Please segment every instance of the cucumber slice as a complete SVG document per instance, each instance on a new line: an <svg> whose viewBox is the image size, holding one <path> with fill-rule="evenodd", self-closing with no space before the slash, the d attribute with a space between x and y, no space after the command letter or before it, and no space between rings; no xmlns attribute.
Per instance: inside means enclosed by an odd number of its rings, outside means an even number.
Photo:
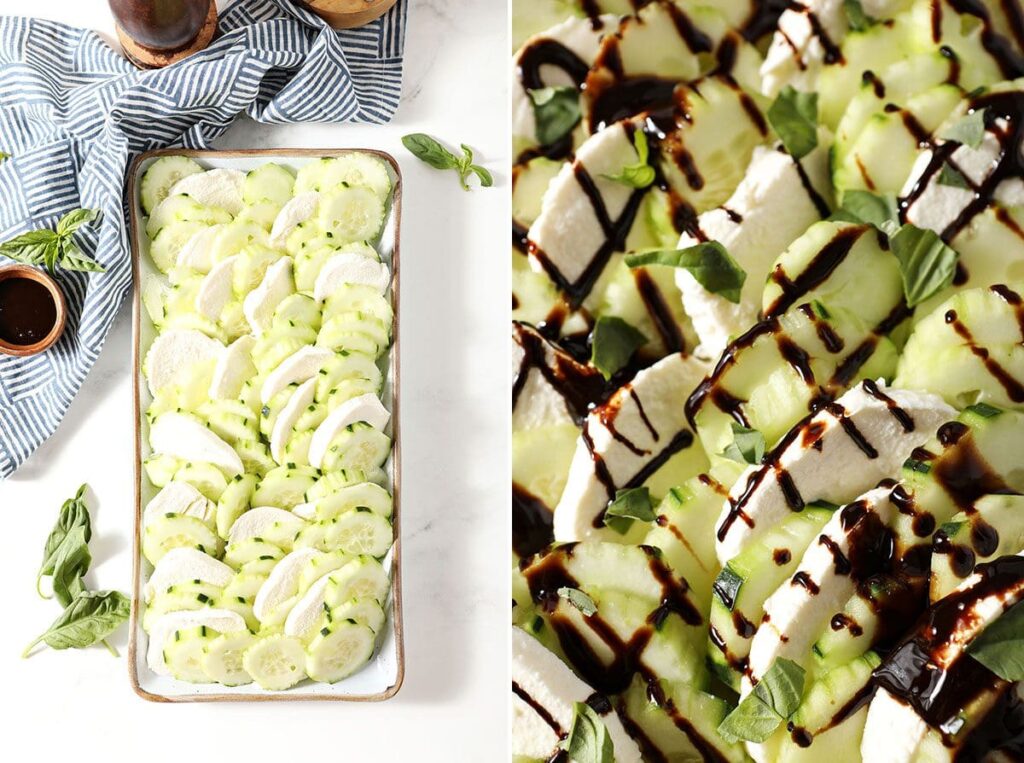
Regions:
<svg viewBox="0 0 1024 763"><path fill-rule="evenodd" d="M285 240L285 250L292 258L297 258L307 252L311 252L324 246L334 246L333 232L330 237L326 235L316 220L308 220L296 224L295 228L290 232Z"/></svg>
<svg viewBox="0 0 1024 763"><path fill-rule="evenodd" d="M150 483L160 489L173 480L177 472L182 468L183 464L178 458L164 454L150 456L142 463Z"/></svg>
<svg viewBox="0 0 1024 763"><path fill-rule="evenodd" d="M349 312L336 315L325 322L320 331L317 338L317 344L324 346L333 346L337 349L345 349L344 337L352 333L359 333L367 336L375 343L377 350L373 355L378 355L390 345L390 326L371 314L358 312Z"/></svg>
<svg viewBox="0 0 1024 763"><path fill-rule="evenodd" d="M327 535L329 527L328 523L322 523L318 522L306 526L296 537L294 544L295 548L306 548L318 550L324 552L328 551L330 547L327 540Z"/></svg>
<svg viewBox="0 0 1024 763"><path fill-rule="evenodd" d="M343 380L354 379L369 380L377 391L383 384L383 375L376 363L373 356L365 353L342 351L322 366L318 373L318 378L315 399L319 402L324 402L333 389Z"/></svg>
<svg viewBox="0 0 1024 763"><path fill-rule="evenodd" d="M374 483L365 482L359 484L343 487L327 496L316 501L315 506L315 515L318 520L323 521L332 519L344 513L357 508L363 507L378 514L385 519L390 519L393 508L392 496L386 489Z"/></svg>
<svg viewBox="0 0 1024 763"><path fill-rule="evenodd" d="M325 592L325 603L329 610L335 608L355 598L370 598L382 604L386 599L391 585L389 576L379 561L370 556L361 556L349 562L331 574Z"/></svg>
<svg viewBox="0 0 1024 763"><path fill-rule="evenodd" d="M276 463L271 456L268 447L264 443L257 440L239 441L234 444L234 448L242 460L245 471L260 477L270 470L276 467Z"/></svg>
<svg viewBox="0 0 1024 763"><path fill-rule="evenodd" d="M248 223L235 221L227 225L223 226L216 236L211 246L211 255L213 262L221 262L253 246L261 248L269 247L269 235L262 227L254 223Z"/></svg>
<svg viewBox="0 0 1024 763"><path fill-rule="evenodd" d="M353 620L368 627L376 634L380 633L386 619L386 614L380 603L374 599L368 598L354 599L328 611L329 621L336 622L347 620Z"/></svg>
<svg viewBox="0 0 1024 763"><path fill-rule="evenodd" d="M284 509L289 509L304 501L306 491L312 487L316 481L317 471L309 467L290 466L286 464L269 471L262 479L252 499L254 505L265 506L272 506Z"/></svg>
<svg viewBox="0 0 1024 763"><path fill-rule="evenodd" d="M184 465L174 476L175 481L189 482L211 501L217 503L227 486L227 480L223 473L215 465L205 462L191 462Z"/></svg>
<svg viewBox="0 0 1024 763"><path fill-rule="evenodd" d="M390 549L393 543L393 528L387 519L367 508L359 507L342 514L329 521L329 526L326 537L329 546L340 549L348 554L381 557Z"/></svg>
<svg viewBox="0 0 1024 763"><path fill-rule="evenodd" d="M246 630L221 634L206 644L202 665L204 672L214 681L226 686L237 686L250 683L252 679L243 666L243 653L256 642L256 636L249 631Z"/></svg>
<svg viewBox="0 0 1024 763"><path fill-rule="evenodd" d="M255 633L260 629L261 625L259 621L255 616L253 610L253 600L249 600L239 597L233 597L222 596L215 602L214 607L218 609L224 609L239 615L243 620L246 628Z"/></svg>
<svg viewBox="0 0 1024 763"><path fill-rule="evenodd" d="M362 422L358 422L347 427L336 436L329 446L322 463L322 471L332 471L336 469L355 469L368 472L383 466L391 450L391 439L385 434Z"/></svg>
<svg viewBox="0 0 1024 763"><path fill-rule="evenodd" d="M271 559L280 560L285 554L279 547L260 539L251 539L236 543L229 544L225 551L223 561L234 569L238 570L245 564L252 561L262 559Z"/></svg>
<svg viewBox="0 0 1024 763"><path fill-rule="evenodd" d="M379 319L390 329L393 321L393 310L388 299L381 295L375 287L362 284L342 284L325 300L323 310L323 317L325 321L337 315L354 311L370 314Z"/></svg>
<svg viewBox="0 0 1024 763"><path fill-rule="evenodd" d="M339 569L352 560L352 556L341 551L333 550L311 558L303 568L298 577L298 589L299 595L305 594L315 582L329 573Z"/></svg>
<svg viewBox="0 0 1024 763"><path fill-rule="evenodd" d="M273 223L281 209L281 205L271 200L265 200L246 205L234 220L238 222L251 223L257 225L268 233L272 230Z"/></svg>
<svg viewBox="0 0 1024 763"><path fill-rule="evenodd" d="M383 162L370 154L351 153L310 163L299 169L295 181L295 193L314 191L328 191L344 185L370 188L381 200L386 200L391 190L391 182L389 174Z"/></svg>
<svg viewBox="0 0 1024 763"><path fill-rule="evenodd" d="M270 558L258 558L242 565L239 571L239 575L250 575L267 577L276 565L277 560Z"/></svg>
<svg viewBox="0 0 1024 763"><path fill-rule="evenodd" d="M376 239L383 225L385 212L384 203L372 190L360 187L341 188L321 195L318 211L319 224L325 233L331 233L339 244L357 241L372 241Z"/></svg>
<svg viewBox="0 0 1024 763"><path fill-rule="evenodd" d="M143 176L140 186L140 202L145 213L150 214L168 195L169 190L180 180L185 177L203 171L202 167L196 162L189 158L181 156L164 156L152 163Z"/></svg>
<svg viewBox="0 0 1024 763"><path fill-rule="evenodd" d="M325 497L345 487L372 480L364 473L358 470L339 470L322 474L314 485L307 490L305 498L307 502L313 502Z"/></svg>
<svg viewBox="0 0 1024 763"><path fill-rule="evenodd" d="M317 339L316 346L328 347L337 351L346 351L362 353L377 358L386 347L381 347L372 337L360 332L343 332L330 329L326 325L321 331L322 338Z"/></svg>
<svg viewBox="0 0 1024 763"><path fill-rule="evenodd" d="M235 262L233 277L233 289L236 295L242 296L246 295L258 286L262 281L268 268L281 257L281 254L272 249L262 246L248 246L239 253L238 258Z"/></svg>
<svg viewBox="0 0 1024 763"><path fill-rule="evenodd" d="M210 683L212 679L203 668L206 647L216 638L215 632L203 626L199 627L176 631L164 644L164 659L172 676L176 679L193 683Z"/></svg>
<svg viewBox="0 0 1024 763"><path fill-rule="evenodd" d="M326 407L328 414L332 413L338 406L347 401L365 394L380 395L380 388L368 379L346 379L338 383L327 396Z"/></svg>
<svg viewBox="0 0 1024 763"><path fill-rule="evenodd" d="M266 580L269 574L263 574L247 571L254 568L250 565L262 564L272 567L277 564L278 559L267 556L258 558L243 564L241 569L223 590L224 597L231 599L239 599L252 602Z"/></svg>
<svg viewBox="0 0 1024 763"><path fill-rule="evenodd" d="M208 207L198 203L186 195L167 196L153 211L146 224L146 232L150 239L155 239L161 230L173 223L188 222L194 222L211 225L231 222L232 217L229 213L221 209L213 207Z"/></svg>
<svg viewBox="0 0 1024 763"><path fill-rule="evenodd" d="M243 186L243 201L247 204L254 204L261 201L268 200L276 203L279 208L292 198L295 184L295 178L289 170L275 163L267 163L247 173Z"/></svg>
<svg viewBox="0 0 1024 763"><path fill-rule="evenodd" d="M206 402L199 407L198 412L213 432L226 441L233 445L236 441L246 441L258 438L258 419L246 405L238 400L219 399Z"/></svg>
<svg viewBox="0 0 1024 763"><path fill-rule="evenodd" d="M287 297L276 307L271 328L302 326L308 327L315 332L320 330L322 319L321 310L318 302L307 294L296 293Z"/></svg>
<svg viewBox="0 0 1024 763"><path fill-rule="evenodd" d="M257 484L257 477L253 474L248 473L241 475L237 475L222 493L217 505L216 518L216 526L218 535L223 539L227 539L229 530L235 522L251 505L250 501Z"/></svg>
<svg viewBox="0 0 1024 763"><path fill-rule="evenodd" d="M149 252L154 263L161 272L167 273L177 265L178 256L181 250L191 237L208 226L201 222L180 222L169 224L161 230L152 241Z"/></svg>
<svg viewBox="0 0 1024 763"><path fill-rule="evenodd" d="M261 434L268 439L271 437L276 420L299 385L297 382L289 385L275 394L262 408L260 414L260 422L259 426Z"/></svg>
<svg viewBox="0 0 1024 763"><path fill-rule="evenodd" d="M325 263L340 251L339 249L329 244L315 247L306 244L295 254L295 275L296 289L299 291L313 293L315 286L316 280Z"/></svg>
<svg viewBox="0 0 1024 763"><path fill-rule="evenodd" d="M155 566L166 553L174 548L185 547L196 548L213 556L219 556L222 542L204 522L191 516L179 515L167 515L157 519L146 527L143 532L143 554L148 561Z"/></svg>
<svg viewBox="0 0 1024 763"><path fill-rule="evenodd" d="M261 688L269 690L283 690L295 685L306 677L305 664L307 658L300 640L279 634L273 634L259 639L244 651L242 662L243 668Z"/></svg>
<svg viewBox="0 0 1024 763"><path fill-rule="evenodd" d="M374 652L375 634L370 628L353 620L346 620L333 623L321 631L310 644L306 664L306 673L315 680L327 683L334 683L346 678L368 662Z"/></svg>
<svg viewBox="0 0 1024 763"><path fill-rule="evenodd" d="M307 430L315 430L317 426L323 422L329 412L327 406L322 404L311 403L302 413L296 422L295 427L296 431L304 434ZM286 458L286 461L295 459Z"/></svg>
<svg viewBox="0 0 1024 763"><path fill-rule="evenodd" d="M196 582L191 582L171 586L165 591L158 593L150 603L146 605L142 623L144 631L149 632L156 619L169 612L180 611L190 611L209 607L223 595L223 589L206 583Z"/></svg>
<svg viewBox="0 0 1024 763"><path fill-rule="evenodd" d="M272 371L285 359L289 357L303 347L313 343L315 334L311 328L303 326L290 327L273 329L262 338L254 349L253 360L260 375L265 376Z"/></svg>

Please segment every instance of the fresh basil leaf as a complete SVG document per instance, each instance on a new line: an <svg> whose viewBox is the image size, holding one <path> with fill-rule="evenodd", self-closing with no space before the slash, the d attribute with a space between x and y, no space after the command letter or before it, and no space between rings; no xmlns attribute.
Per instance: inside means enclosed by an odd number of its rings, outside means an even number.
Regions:
<svg viewBox="0 0 1024 763"><path fill-rule="evenodd" d="M604 513L604 523L621 534L625 533L632 525L633 521L652 522L657 518L647 486L616 491L616 498L608 505Z"/></svg>
<svg viewBox="0 0 1024 763"><path fill-rule="evenodd" d="M783 658L777 658L755 687L721 723L717 729L729 741L744 740L754 742L763 742L798 709L802 699L805 677L805 670L793 661Z"/></svg>
<svg viewBox="0 0 1024 763"><path fill-rule="evenodd" d="M787 85L782 90L770 107L767 113L768 119L786 149L794 159L800 160L817 146L817 93L802 93Z"/></svg>
<svg viewBox="0 0 1024 763"><path fill-rule="evenodd" d="M843 196L843 201L841 211L849 215L850 221L871 225L884 230L894 221L898 219L898 205L894 196L878 194L861 190L847 190Z"/></svg>
<svg viewBox="0 0 1024 763"><path fill-rule="evenodd" d="M562 743L562 748L566 751L569 763L615 763L613 743L605 725L596 711L584 702L575 702L574 707L574 717L568 737Z"/></svg>
<svg viewBox="0 0 1024 763"><path fill-rule="evenodd" d="M28 646L22 656L27 658L37 644L42 643L56 650L87 647L104 640L128 619L130 611L130 600L124 595L115 591L99 591L97 592L82 592L77 595L48 629Z"/></svg>
<svg viewBox="0 0 1024 763"><path fill-rule="evenodd" d="M0 254L19 262L32 265L40 265L45 264L47 248L57 241L57 235L51 230L33 230L20 235L0 245Z"/></svg>
<svg viewBox="0 0 1024 763"><path fill-rule="evenodd" d="M640 253L626 256L625 260L629 268L656 264L684 268L708 291L720 295L731 302L739 304L743 284L746 278L746 273L729 254L727 250L717 241L710 241L680 250L664 250Z"/></svg>
<svg viewBox="0 0 1024 763"><path fill-rule="evenodd" d="M1023 603L1016 603L993 622L972 642L967 647L966 652L1002 679L1013 682L1024 680L1024 608Z"/></svg>
<svg viewBox="0 0 1024 763"><path fill-rule="evenodd" d="M946 162L940 171L938 179L938 184L964 189L970 189L970 184L964 175L958 170Z"/></svg>
<svg viewBox="0 0 1024 763"><path fill-rule="evenodd" d="M558 596L566 600L586 616L591 616L598 610L592 598L582 591L576 588L568 587L559 587L557 591Z"/></svg>
<svg viewBox="0 0 1024 763"><path fill-rule="evenodd" d="M908 306L913 307L929 298L949 285L954 278L958 256L957 252L943 242L934 231L922 229L908 224L901 227L896 234L890 237L890 249L896 257L899 264Z"/></svg>
<svg viewBox="0 0 1024 763"><path fill-rule="evenodd" d="M493 186L493 178L490 172L485 168L474 164L469 167L469 170L477 176L482 187L489 187Z"/></svg>
<svg viewBox="0 0 1024 763"><path fill-rule="evenodd" d="M844 0L843 7L850 29L858 32L866 30L876 22L870 17L865 13L860 0Z"/></svg>
<svg viewBox="0 0 1024 763"><path fill-rule="evenodd" d="M52 579L54 596L62 606L67 606L77 594L83 590L82 578L88 570L91 563L91 556L85 536L84 527L76 527L69 534L59 548L55 558Z"/></svg>
<svg viewBox="0 0 1024 763"><path fill-rule="evenodd" d="M59 262L60 267L66 270L72 271L91 272L105 272L105 267L84 253L72 239L64 239L61 243L61 254Z"/></svg>
<svg viewBox="0 0 1024 763"><path fill-rule="evenodd" d="M649 341L642 333L621 318L613 316L601 316L596 320L591 340L592 347L591 362L601 372L605 379L609 379L624 366L628 363L634 352Z"/></svg>
<svg viewBox="0 0 1024 763"><path fill-rule="evenodd" d="M560 140L574 129L581 119L578 89L570 86L561 86L528 90L533 106L537 140L543 146L548 146Z"/></svg>
<svg viewBox="0 0 1024 763"><path fill-rule="evenodd" d="M423 133L415 133L402 136L402 143L412 154L432 167L443 170L459 168L459 161L451 152L432 137Z"/></svg>
<svg viewBox="0 0 1024 763"><path fill-rule="evenodd" d="M475 174L480 180L481 186L486 187L493 185L493 179L489 172L484 168L472 163L474 154L471 148L465 144L460 144L463 151L463 156L459 161L459 168L460 182L464 190L469 190L470 188L466 181L470 174Z"/></svg>
<svg viewBox="0 0 1024 763"><path fill-rule="evenodd" d="M57 225L56 232L59 237L63 237L71 235L82 225L97 219L100 214L97 210L80 208L72 211L64 215L59 221Z"/></svg>
<svg viewBox="0 0 1024 763"><path fill-rule="evenodd" d="M635 189L645 188L653 183L656 176L654 168L648 164L649 152L648 138L643 130L637 129L632 136L638 159L636 164L625 166L621 172L613 175L603 174L605 178Z"/></svg>
<svg viewBox="0 0 1024 763"><path fill-rule="evenodd" d="M955 141L974 149L979 148L984 137L985 129L985 114L988 109L980 108L969 113L945 129L939 136L945 140Z"/></svg>
<svg viewBox="0 0 1024 763"><path fill-rule="evenodd" d="M62 546L73 531L80 528L86 544L91 538L91 518L84 498L87 487L84 483L79 489L75 496L65 501L61 508L56 522L48 537L44 546L43 560L37 576L37 591L39 591L39 583L42 577L53 574L56 568L57 558Z"/></svg>
<svg viewBox="0 0 1024 763"><path fill-rule="evenodd" d="M764 435L756 430L746 428L733 421L732 428L734 439L725 449L722 455L734 461L750 465L760 463L764 455L766 444Z"/></svg>

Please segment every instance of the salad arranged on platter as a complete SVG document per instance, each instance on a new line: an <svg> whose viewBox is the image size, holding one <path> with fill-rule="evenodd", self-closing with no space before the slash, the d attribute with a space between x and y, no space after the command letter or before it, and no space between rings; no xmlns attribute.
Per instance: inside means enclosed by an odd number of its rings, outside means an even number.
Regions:
<svg viewBox="0 0 1024 763"><path fill-rule="evenodd" d="M951 761L1024 759L1024 412L1024 13L1019 3L990 0L514 0L513 383L513 755L516 761Z"/></svg>
<svg viewBox="0 0 1024 763"><path fill-rule="evenodd" d="M370 661L385 624L389 597L392 500L386 463L391 452L390 412L381 401L392 329L391 273L374 247L383 226L393 183L385 164L371 154L353 153L304 163L295 174L279 164L265 163L248 172L227 168L205 169L189 157L164 156L151 164L140 186L149 257L163 275L150 275L143 283L143 303L157 335L144 351L143 369L152 399L145 411L150 455L145 459L141 548L148 565L141 622L148 637L146 660L151 671L183 681L237 686L254 681L266 690L284 690L306 679L334 683L352 674Z"/></svg>

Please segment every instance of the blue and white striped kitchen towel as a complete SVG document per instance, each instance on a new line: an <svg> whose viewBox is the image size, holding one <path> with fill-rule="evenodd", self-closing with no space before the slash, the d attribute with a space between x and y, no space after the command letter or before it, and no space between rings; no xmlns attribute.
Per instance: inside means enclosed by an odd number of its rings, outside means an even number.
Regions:
<svg viewBox="0 0 1024 763"><path fill-rule="evenodd" d="M93 32L39 19L0 17L0 150L12 156L0 164L0 242L31 229L53 226L61 215L80 206L103 211L100 223L78 229L77 240L87 252L106 267L106 273L57 273L69 303L68 324L63 338L48 352L26 359L0 355L0 479L9 475L55 430L98 355L114 317L132 284L123 194L126 171L137 153L164 146L206 147L242 112L262 123L349 121L381 124L391 119L400 97L406 0L402 0L383 18L361 29L334 32L318 17L286 0L239 0L221 13L219 37L205 50L166 70L138 71Z"/></svg>

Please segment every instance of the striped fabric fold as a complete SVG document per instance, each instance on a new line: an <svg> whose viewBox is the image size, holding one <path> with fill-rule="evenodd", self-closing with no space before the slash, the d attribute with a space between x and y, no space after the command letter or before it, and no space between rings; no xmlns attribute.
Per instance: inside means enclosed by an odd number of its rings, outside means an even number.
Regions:
<svg viewBox="0 0 1024 763"><path fill-rule="evenodd" d="M53 226L64 213L81 206L101 210L100 222L79 229L76 239L84 251L104 265L107 272L88 274L59 271L56 275L68 301L68 324L62 339L45 354L24 359L0 355L0 479L10 475L56 428L99 353L112 322L132 283L124 192L126 170L139 153L164 146L207 147L242 113L261 123L328 122L384 123L390 120L399 102L407 0L401 0L384 17L362 28L335 32L315 15L287 0L238 0L221 13L219 36L207 49L165 70L138 71L94 32L40 19L0 17L0 150L12 156L0 164L0 242L31 229Z"/></svg>

